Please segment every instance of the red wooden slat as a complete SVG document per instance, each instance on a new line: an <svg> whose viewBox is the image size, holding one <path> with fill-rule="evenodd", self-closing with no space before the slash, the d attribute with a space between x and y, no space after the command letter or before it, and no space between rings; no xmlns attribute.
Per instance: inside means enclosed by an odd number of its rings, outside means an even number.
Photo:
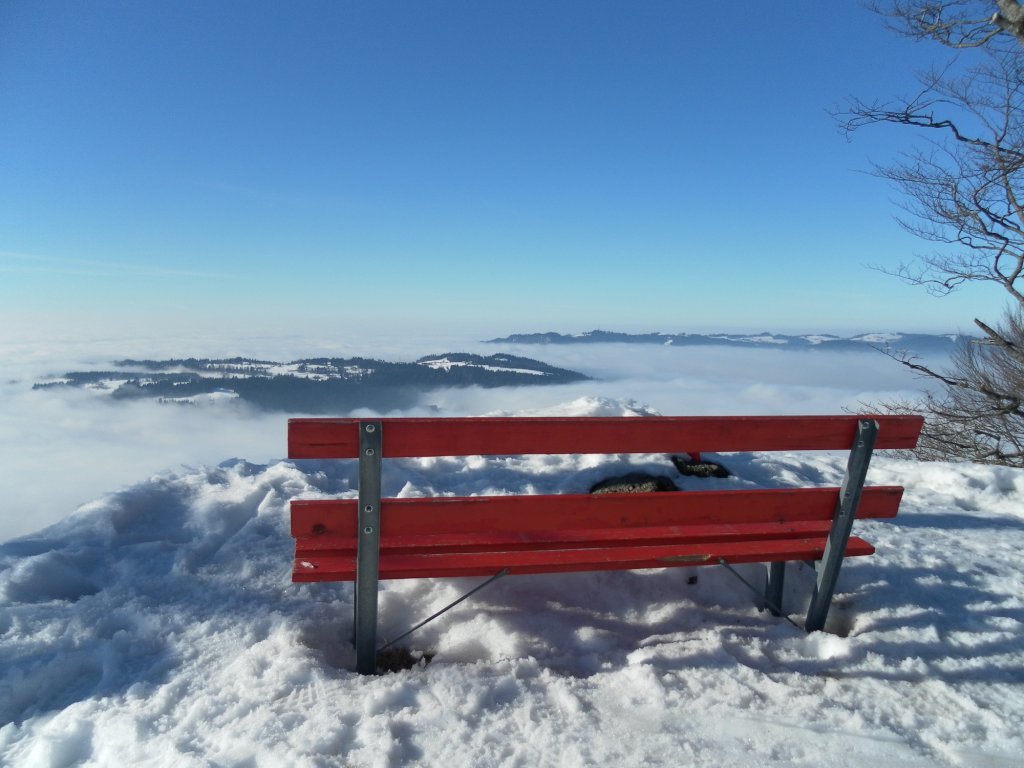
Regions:
<svg viewBox="0 0 1024 768"><path fill-rule="evenodd" d="M397 554L418 554L522 550L527 549L561 549L631 545L683 544L745 540L750 541L765 541L779 539L796 539L827 535L831 526L831 520L731 525L689 525L625 528L558 530L519 533L511 532L487 532L390 537L383 542L380 551ZM356 537L324 536L296 539L296 556L351 555L356 551Z"/></svg>
<svg viewBox="0 0 1024 768"><path fill-rule="evenodd" d="M532 454L686 452L697 450L705 452L848 449L852 444L859 415L833 416L538 418L398 418L382 420L383 455L387 457L423 457L453 455L499 455ZM355 458L358 453L357 419L290 419L289 424L289 458L297 459ZM875 448L884 449L913 448L924 420L915 416L871 415L881 425Z"/></svg>
<svg viewBox="0 0 1024 768"><path fill-rule="evenodd" d="M638 494L596 494L528 496L437 497L383 500L381 506L381 537L506 531L513 532L669 525L726 524L833 519L838 498L839 488L802 488L708 491ZM357 525L357 502L353 500L295 500L291 502L292 535L297 538L329 535L355 537ZM903 489L897 486L872 486L864 489L857 514L859 518L896 517Z"/></svg>
<svg viewBox="0 0 1024 768"><path fill-rule="evenodd" d="M731 563L819 559L824 551L825 537L811 539L679 545L671 545L555 550L418 555L395 555L382 553L380 564L380 579L473 576L488 576L506 568L513 574L519 574L677 567L717 564L720 557ZM295 559L292 581L301 582L354 580L354 556L309 556ZM870 555L875 550L867 541L851 536L845 556Z"/></svg>

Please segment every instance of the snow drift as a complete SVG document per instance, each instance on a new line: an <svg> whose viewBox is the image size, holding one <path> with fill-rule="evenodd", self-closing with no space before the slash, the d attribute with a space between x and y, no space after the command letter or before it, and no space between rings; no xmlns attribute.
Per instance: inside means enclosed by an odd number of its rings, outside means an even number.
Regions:
<svg viewBox="0 0 1024 768"><path fill-rule="evenodd" d="M215 466L162 474L91 502L57 525L0 546L0 763L18 766L119 765L463 766L714 765L730 764L867 766L1018 765L1024 750L1024 585L1018 562L1024 543L1024 472L985 466L930 464L876 456L868 482L908 487L899 519L858 522L858 530L879 547L876 555L846 562L827 631L809 635L758 610L748 588L721 567L504 578L403 642L414 653L436 654L411 670L366 679L352 673L350 584L292 585L287 503L291 497L355 496L355 462L275 462L259 466L237 458ZM682 487L838 484L846 457L827 454L742 454L718 456L737 476L723 481L678 477L664 456L556 456L398 460L385 464L385 494L582 492L598 478L636 468L672 475ZM394 636L475 585L478 580L384 581L380 607L382 635ZM583 399L549 411L572 415L636 413L631 403ZM784 607L796 615L805 607L812 572L791 567ZM746 578L760 579L760 566L744 566Z"/></svg>

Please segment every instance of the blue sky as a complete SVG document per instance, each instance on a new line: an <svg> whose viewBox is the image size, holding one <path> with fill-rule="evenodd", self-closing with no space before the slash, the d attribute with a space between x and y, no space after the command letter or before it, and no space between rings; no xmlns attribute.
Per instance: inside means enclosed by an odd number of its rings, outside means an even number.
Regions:
<svg viewBox="0 0 1024 768"><path fill-rule="evenodd" d="M752 4L661 2L548 2L3 2L0 13L0 333L108 333L165 330L354 333L376 328L481 331L620 329L676 331L968 330L974 315L991 315L1003 298L977 289L939 300L868 267L890 267L926 249L894 223L896 193L865 172L871 159L888 160L910 137L880 129L847 143L826 112L850 95L892 96L912 89L911 73L940 52L896 38L857 2Z"/></svg>

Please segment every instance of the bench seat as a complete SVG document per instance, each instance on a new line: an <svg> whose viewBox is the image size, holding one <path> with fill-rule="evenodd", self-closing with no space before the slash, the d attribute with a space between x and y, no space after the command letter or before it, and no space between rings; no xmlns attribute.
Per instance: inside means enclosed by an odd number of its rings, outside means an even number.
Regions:
<svg viewBox="0 0 1024 768"><path fill-rule="evenodd" d="M487 575L506 567L512 574L562 571L665 567L709 562L760 562L792 549L786 560L819 560L839 498L839 488L812 488L588 495L469 497L445 497L383 500L381 507L379 579ZM297 539L293 581L355 580L359 504L354 500L294 500L292 508L292 535ZM860 518L895 517L903 490L897 487L866 488L856 515ZM873 548L862 539L851 539L845 556L872 554ZM524 551L537 553L532 559L513 556Z"/></svg>
<svg viewBox="0 0 1024 768"><path fill-rule="evenodd" d="M812 560L820 559L824 554L827 538L823 535L812 538L789 538L728 541L678 542L608 546L555 547L540 549L485 549L453 552L431 551L381 551L379 565L379 579L401 579L435 577L490 576L501 570L518 575L582 571L629 570L716 564L723 560L729 563ZM293 573L293 581L354 581L356 573L356 554L327 550L308 557L298 556ZM871 544L857 537L850 537L845 552L846 557L869 555L875 551Z"/></svg>

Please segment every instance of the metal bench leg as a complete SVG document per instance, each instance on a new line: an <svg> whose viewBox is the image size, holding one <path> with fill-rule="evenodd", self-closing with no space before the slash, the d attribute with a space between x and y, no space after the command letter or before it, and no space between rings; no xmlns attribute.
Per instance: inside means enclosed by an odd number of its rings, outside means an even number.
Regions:
<svg viewBox="0 0 1024 768"><path fill-rule="evenodd" d="M768 575L765 593L765 606L773 616L778 616L782 615L782 604L785 562L771 562L767 564Z"/></svg>
<svg viewBox="0 0 1024 768"><path fill-rule="evenodd" d="M852 527L879 427L875 420L863 419L858 422L857 435L848 460L847 472L842 484L835 514L822 559L816 563L817 579L805 623L805 631L812 632L823 628L834 592L839 572Z"/></svg>
<svg viewBox="0 0 1024 768"><path fill-rule="evenodd" d="M382 466L381 455L382 436L381 421L360 421L359 426L360 442L359 465L359 499L358 522L359 527L355 587L354 628L357 672L361 674L373 674L376 670L376 640L379 568L381 473Z"/></svg>

